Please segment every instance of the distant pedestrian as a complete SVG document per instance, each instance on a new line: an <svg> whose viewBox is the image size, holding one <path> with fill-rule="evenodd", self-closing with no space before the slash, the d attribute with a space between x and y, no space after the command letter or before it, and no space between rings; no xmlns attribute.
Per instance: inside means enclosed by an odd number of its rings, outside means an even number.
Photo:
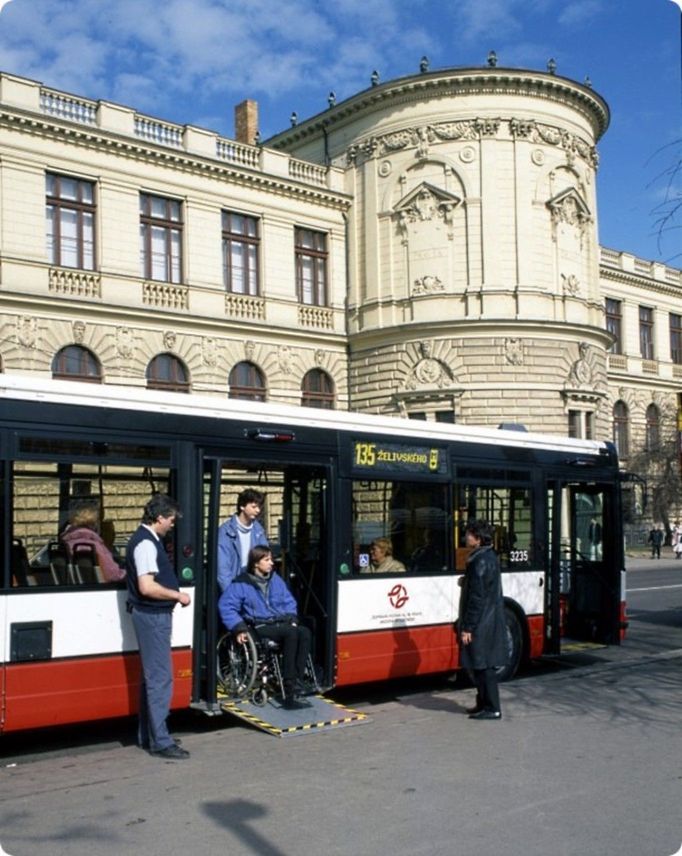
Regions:
<svg viewBox="0 0 682 856"><path fill-rule="evenodd" d="M473 720L501 720L501 712L496 669L508 663L507 636L499 561L492 547L492 527L486 521L477 520L469 523L465 530L465 545L473 549L468 558L462 584L459 614L460 660L462 667L472 670L477 691L476 706L468 712Z"/></svg>
<svg viewBox="0 0 682 856"><path fill-rule="evenodd" d="M661 526L651 528L647 542L651 544L651 559L655 558L660 559L661 555L661 549L664 539L664 533Z"/></svg>
<svg viewBox="0 0 682 856"><path fill-rule="evenodd" d="M676 559L680 559L682 556L682 526L678 520L673 528L672 537L672 541L673 551Z"/></svg>

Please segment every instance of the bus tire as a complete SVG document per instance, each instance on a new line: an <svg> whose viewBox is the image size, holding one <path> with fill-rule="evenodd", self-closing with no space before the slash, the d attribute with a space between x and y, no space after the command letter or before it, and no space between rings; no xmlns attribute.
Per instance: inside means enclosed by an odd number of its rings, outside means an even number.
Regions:
<svg viewBox="0 0 682 856"><path fill-rule="evenodd" d="M523 636L523 631L518 617L514 610L507 606L505 609L505 616L507 636L508 656L508 661L507 665L497 668L498 681L507 681L512 679L515 675L522 661L524 651Z"/></svg>

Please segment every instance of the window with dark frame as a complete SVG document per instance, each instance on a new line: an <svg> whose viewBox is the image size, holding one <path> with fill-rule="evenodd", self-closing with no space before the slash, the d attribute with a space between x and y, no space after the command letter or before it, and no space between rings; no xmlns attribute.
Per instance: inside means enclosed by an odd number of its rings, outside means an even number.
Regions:
<svg viewBox="0 0 682 856"><path fill-rule="evenodd" d="M182 282L182 206L179 201L149 194L140 193L140 219L141 265L142 276L148 280L159 281L177 284Z"/></svg>
<svg viewBox="0 0 682 856"><path fill-rule="evenodd" d="M627 406L624 402L619 400L615 404L613 410L613 439L618 455L622 458L627 458L629 455L629 415Z"/></svg>
<svg viewBox="0 0 682 856"><path fill-rule="evenodd" d="M262 373L256 365L250 362L244 361L235 365L231 371L228 380L229 390L228 394L229 398L259 401L266 401L266 390L265 381Z"/></svg>
<svg viewBox="0 0 682 856"><path fill-rule="evenodd" d="M177 356L167 353L156 355L149 363L146 370L147 388L152 389L190 393L189 374L184 364Z"/></svg>
<svg viewBox="0 0 682 856"><path fill-rule="evenodd" d="M660 412L658 407L652 403L647 407L646 416L646 451L653 452L660 448Z"/></svg>
<svg viewBox="0 0 682 856"><path fill-rule="evenodd" d="M605 304L606 322L606 330L616 338L614 342L609 349L609 353L618 354L622 354L622 343L621 339L622 333L622 306L621 301L609 298L606 298Z"/></svg>
<svg viewBox="0 0 682 856"><path fill-rule="evenodd" d="M95 205L95 186L93 182L51 173L46 173L46 238L48 261L54 265L85 270L95 270L94 239L96 206Z"/></svg>
<svg viewBox="0 0 682 856"><path fill-rule="evenodd" d="M228 211L222 211L222 243L224 284L227 292L255 296L259 294L259 231L257 218Z"/></svg>
<svg viewBox="0 0 682 856"><path fill-rule="evenodd" d="M653 360L654 356L654 352L653 329L654 325L653 318L653 311L651 308L640 306L639 311L640 354L643 359Z"/></svg>
<svg viewBox="0 0 682 856"><path fill-rule="evenodd" d="M73 380L94 383L102 383L102 372L101 365L97 357L85 347L77 345L71 345L60 349L54 357L52 363L52 370L53 378Z"/></svg>
<svg viewBox="0 0 682 856"><path fill-rule="evenodd" d="M672 362L677 365L682 365L682 315L671 313L669 317L670 333L670 346Z"/></svg>
<svg viewBox="0 0 682 856"><path fill-rule="evenodd" d="M581 437L581 415L580 411L572 410L568 410L568 437L576 439Z"/></svg>
<svg viewBox="0 0 682 856"><path fill-rule="evenodd" d="M307 372L302 381L302 395L301 402L302 406L313 407L324 409L334 409L335 401L335 392L333 380L326 372L320 369L312 369Z"/></svg>
<svg viewBox="0 0 682 856"><path fill-rule="evenodd" d="M299 227L295 227L295 257L296 279L298 298L301 303L307 305L323 306L327 305L327 234Z"/></svg>

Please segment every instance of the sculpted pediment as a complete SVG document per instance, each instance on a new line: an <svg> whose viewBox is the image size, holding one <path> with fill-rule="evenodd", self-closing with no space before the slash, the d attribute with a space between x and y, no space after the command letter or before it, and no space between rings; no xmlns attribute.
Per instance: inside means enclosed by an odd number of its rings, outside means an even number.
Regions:
<svg viewBox="0 0 682 856"><path fill-rule="evenodd" d="M398 201L394 208L395 214L404 214L412 218L422 220L429 220L446 210L450 210L461 204L462 200L458 196L427 182L423 182Z"/></svg>
<svg viewBox="0 0 682 856"><path fill-rule="evenodd" d="M591 213L586 202L580 193L574 187L568 187L552 198L546 203L552 215L552 219L555 224L563 222L581 228L592 220Z"/></svg>

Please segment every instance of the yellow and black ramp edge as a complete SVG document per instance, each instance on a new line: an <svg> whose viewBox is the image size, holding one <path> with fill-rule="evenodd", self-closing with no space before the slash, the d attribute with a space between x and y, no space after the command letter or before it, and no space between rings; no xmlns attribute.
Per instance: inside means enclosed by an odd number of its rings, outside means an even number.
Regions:
<svg viewBox="0 0 682 856"><path fill-rule="evenodd" d="M277 699L270 700L263 706L258 706L246 700L222 701L221 706L224 711L241 719L257 728L275 736L282 737L315 733L336 728L366 723L370 721L368 716L341 705L320 695L315 695L301 700L301 707L294 710L285 710Z"/></svg>

